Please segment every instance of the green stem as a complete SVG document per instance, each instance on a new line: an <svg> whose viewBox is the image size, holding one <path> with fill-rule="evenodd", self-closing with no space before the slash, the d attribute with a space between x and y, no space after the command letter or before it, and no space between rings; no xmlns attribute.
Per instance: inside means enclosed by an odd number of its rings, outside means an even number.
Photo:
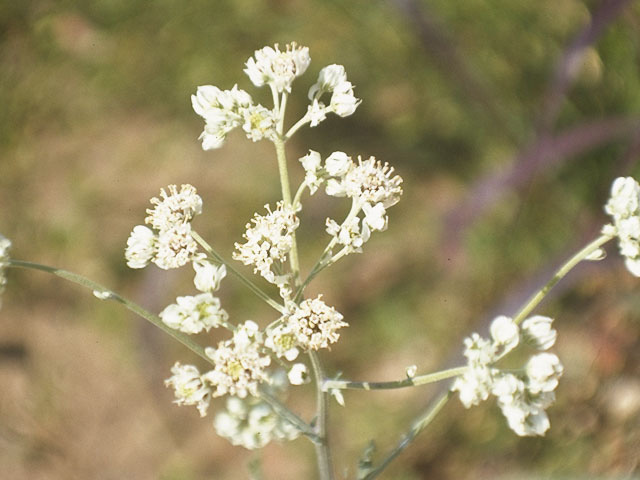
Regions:
<svg viewBox="0 0 640 480"><path fill-rule="evenodd" d="M191 235L214 260L222 264L246 286L250 290L256 295L280 313L284 313L284 307L274 300L256 285L234 268L220 255L196 232L192 229Z"/></svg>
<svg viewBox="0 0 640 480"><path fill-rule="evenodd" d="M275 397L269 393L263 388L259 389L260 398L270 405L276 413L293 425L312 441L315 445L321 441L319 437L309 424L308 424L284 405Z"/></svg>
<svg viewBox="0 0 640 480"><path fill-rule="evenodd" d="M327 433L328 415L328 404L327 406L328 395L323 388L324 375L321 363L318 354L310 350L309 354L315 379L316 387L316 406L317 410L316 417L316 431L319 441L315 445L320 480L331 480L334 478L332 469L332 465Z"/></svg>
<svg viewBox="0 0 640 480"><path fill-rule="evenodd" d="M286 142L292 137L295 132L301 128L301 127L310 122L310 118L305 114L302 118L291 127L283 137L283 141Z"/></svg>
<svg viewBox="0 0 640 480"><path fill-rule="evenodd" d="M453 394L450 390L440 396L423 414L419 416L410 429L398 444L384 459L378 466L368 472L366 476L362 477L362 480L371 480L379 476L382 472L389 464L393 460L405 449L409 446L419 433L427 427L446 404Z"/></svg>
<svg viewBox="0 0 640 480"><path fill-rule="evenodd" d="M280 138L274 139L277 157L279 171L282 194L285 207L290 208L292 207L292 200L289 182L286 154L283 140ZM299 274L300 272L297 245L295 230L292 234L292 247L290 253L290 262L294 281L297 285L299 282Z"/></svg>
<svg viewBox="0 0 640 480"><path fill-rule="evenodd" d="M535 293L519 311L513 319L516 324L521 323L535 308L545 297L554 286L581 261L614 237L603 234L591 242L572 257L556 271L552 278L537 292Z"/></svg>
<svg viewBox="0 0 640 480"><path fill-rule="evenodd" d="M181 343L194 353L204 359L209 363L213 364L212 359L207 356L203 347L193 341L186 335L169 327L163 323L159 316L155 315L133 302L113 292L104 286L85 277L68 271L36 263L12 259L9 266L38 270L53 274L67 280L96 292L109 295L104 299L113 300L122 304L128 309L139 316L147 320Z"/></svg>
<svg viewBox="0 0 640 480"><path fill-rule="evenodd" d="M417 376L396 381L380 382L359 382L344 380L325 380L322 385L323 391L328 391L332 389L353 389L374 390L395 389L429 384L461 375L467 371L468 366L461 366L429 374Z"/></svg>

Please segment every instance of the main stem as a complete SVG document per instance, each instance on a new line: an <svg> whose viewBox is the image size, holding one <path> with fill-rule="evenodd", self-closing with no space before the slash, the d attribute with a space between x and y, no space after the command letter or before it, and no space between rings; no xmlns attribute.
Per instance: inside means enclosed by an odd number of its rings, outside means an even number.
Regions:
<svg viewBox="0 0 640 480"><path fill-rule="evenodd" d="M328 394L323 390L322 386L324 374L318 354L310 350L309 354L316 383L317 414L316 419L316 433L319 441L314 444L315 448L319 473L321 480L331 480L334 478L333 474L331 457L328 442L327 428L328 420L328 408L327 401Z"/></svg>

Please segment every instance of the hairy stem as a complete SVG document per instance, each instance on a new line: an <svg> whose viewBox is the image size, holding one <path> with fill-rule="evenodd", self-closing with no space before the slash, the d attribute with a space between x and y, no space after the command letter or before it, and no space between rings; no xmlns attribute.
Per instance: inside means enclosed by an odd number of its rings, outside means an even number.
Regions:
<svg viewBox="0 0 640 480"><path fill-rule="evenodd" d="M406 378L402 380L382 382L358 382L346 380L332 380L328 379L323 382L322 387L324 391L328 391L332 389L352 389L373 390L396 389L429 384L461 375L467 371L468 366L461 366L429 374Z"/></svg>

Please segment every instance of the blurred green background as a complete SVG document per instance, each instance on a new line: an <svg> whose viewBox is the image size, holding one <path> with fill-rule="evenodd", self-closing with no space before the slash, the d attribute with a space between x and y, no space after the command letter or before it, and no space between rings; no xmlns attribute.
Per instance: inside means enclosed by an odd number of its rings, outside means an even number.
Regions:
<svg viewBox="0 0 640 480"><path fill-rule="evenodd" d="M190 271L128 270L122 252L131 228L143 220L149 199L167 184L194 183L204 200L204 213L194 225L227 258L253 212L278 199L279 190L275 156L270 143L252 143L236 132L222 149L203 153L197 138L204 125L191 109L189 97L198 85L239 86L267 105L269 92L255 90L242 72L244 62L261 46L295 41L310 48L312 63L306 75L295 82L287 121L293 123L306 109L306 91L326 64L343 64L363 103L351 118L332 117L315 129L305 129L287 146L294 180L302 178L296 159L312 147L325 156L335 150L388 160L405 180L403 200L390 211L390 230L371 239L362 255L352 255L318 277L308 295L323 294L351 323L331 352L322 352L329 371L351 379L388 380L400 378L411 363L424 372L461 363L461 341L472 329L484 333L493 315L510 313L574 251L594 236L606 220L602 208L614 177L640 173L640 4L627 0L467 0L463 2L403 0L189 0L24 0L0 2L0 231L14 241L13 257L62 267L94 278L157 312L180 295L193 293ZM260 455L230 446L194 408L177 408L162 383L174 361L197 362L191 354L136 317L61 280L41 273L11 270L0 318L0 468L5 479L247 479L246 464ZM576 269L536 312L556 317L559 339L555 350L566 365L556 404L549 411L552 427L545 438L518 438L511 432L493 401L468 411L455 399L381 478L408 480L428 478L630 478L640 462L640 282L627 273L612 244L607 260ZM374 437L382 453L392 447L438 390L438 386L399 391L346 393L346 409L333 405L331 422L337 469L353 474L358 455ZM269 446L261 452L265 479L315 478L312 446L302 438L289 444ZM344 210L345 204L317 193L304 207L299 240L304 268L309 269L324 246L323 220ZM219 293L234 322L251 318L265 326L274 315L228 277ZM292 391L290 402L307 418L312 418L312 386ZM198 340L213 345L216 335Z"/></svg>

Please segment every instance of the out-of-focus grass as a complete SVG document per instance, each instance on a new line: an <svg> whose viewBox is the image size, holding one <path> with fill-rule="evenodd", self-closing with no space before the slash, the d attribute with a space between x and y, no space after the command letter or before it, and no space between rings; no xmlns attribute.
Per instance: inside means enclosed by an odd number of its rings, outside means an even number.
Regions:
<svg viewBox="0 0 640 480"><path fill-rule="evenodd" d="M252 213L278 197L274 155L268 143L250 144L236 133L222 150L204 153L196 139L203 126L190 107L189 96L199 84L240 85L266 104L268 92L254 90L242 72L244 61L260 46L293 41L309 46L313 61L308 73L294 85L289 122L305 111L306 90L326 63L343 63L363 103L353 118L331 118L315 129L303 131L288 148L294 177L301 178L294 159L312 148L327 156L334 149L388 160L405 179L405 197L390 212L390 229L372 239L362 255L349 257L317 278L308 294L322 293L351 323L336 346L324 355L330 370L355 379L396 379L414 362L423 372L458 362L462 337L472 329L483 329L494 314L511 312L570 252L597 232L611 179L619 175L637 174L640 41L640 9L634 2L608 18L605 9L625 2L527 1L403 2L266 0L3 2L0 6L0 231L14 241L13 256L63 267L91 276L158 312L178 295L190 293L190 272L129 271L121 255L131 227L142 222L148 199L167 183L193 183L206 201L196 226L227 258ZM11 271L0 324L0 367L3 389L0 398L0 464L10 478L244 478L249 454L216 437L209 419L201 420L193 409L175 407L161 384L174 360L193 361L190 355L138 319L75 288L37 273ZM466 411L454 400L436 422L394 464L385 478L454 478L623 476L638 468L640 373L637 280L628 276L612 247L609 260L575 272L539 312L558 317L558 351L567 369L551 414L552 429L544 439L519 439L509 432L494 404ZM347 392L347 409L335 408L332 422L338 466L353 468L358 454L373 437L383 451L392 446L435 389L393 392ZM263 455L266 478L313 478L312 449L303 439L288 445L267 447ZM323 246L322 224L343 205L318 194L304 208L300 237L304 267L308 269ZM220 294L235 321L251 318L265 325L274 315L228 278ZM566 52L594 22L605 26L575 57L565 89L553 105L546 102ZM311 387L303 387L291 397L306 416L311 417ZM494 188L481 190L482 179L490 185L505 172L514 173ZM469 197L471 191L496 195Z"/></svg>

